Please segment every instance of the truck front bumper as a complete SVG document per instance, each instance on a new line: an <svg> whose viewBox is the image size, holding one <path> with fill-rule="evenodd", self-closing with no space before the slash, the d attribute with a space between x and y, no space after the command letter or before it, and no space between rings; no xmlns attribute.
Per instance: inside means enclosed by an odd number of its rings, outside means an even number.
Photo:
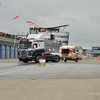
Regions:
<svg viewBox="0 0 100 100"><path fill-rule="evenodd" d="M33 61L34 59L34 57L27 57L29 58L24 57L20 58L19 56L19 61Z"/></svg>

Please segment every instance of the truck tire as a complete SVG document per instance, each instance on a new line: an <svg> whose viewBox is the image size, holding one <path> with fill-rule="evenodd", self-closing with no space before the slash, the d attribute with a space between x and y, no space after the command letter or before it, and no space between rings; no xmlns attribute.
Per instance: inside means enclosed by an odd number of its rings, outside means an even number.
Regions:
<svg viewBox="0 0 100 100"><path fill-rule="evenodd" d="M28 63L28 61L23 61L24 63Z"/></svg>
<svg viewBox="0 0 100 100"><path fill-rule="evenodd" d="M39 59L40 55L37 55L35 59L35 62L38 63L39 63Z"/></svg>
<svg viewBox="0 0 100 100"><path fill-rule="evenodd" d="M54 59L54 62L59 62L60 58L57 54Z"/></svg>

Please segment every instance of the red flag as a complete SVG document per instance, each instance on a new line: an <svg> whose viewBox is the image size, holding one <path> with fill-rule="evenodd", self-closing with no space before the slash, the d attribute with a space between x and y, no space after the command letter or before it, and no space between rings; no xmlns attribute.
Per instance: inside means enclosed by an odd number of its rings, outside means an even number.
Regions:
<svg viewBox="0 0 100 100"><path fill-rule="evenodd" d="M46 31L46 35L49 35L50 37L50 32Z"/></svg>
<svg viewBox="0 0 100 100"><path fill-rule="evenodd" d="M1 2L0 5L1 7Z"/></svg>
<svg viewBox="0 0 100 100"><path fill-rule="evenodd" d="M28 21L25 23L32 23L32 21Z"/></svg>
<svg viewBox="0 0 100 100"><path fill-rule="evenodd" d="M42 28L41 27L40 32L44 31L44 28Z"/></svg>
<svg viewBox="0 0 100 100"><path fill-rule="evenodd" d="M33 25L34 25L34 23L30 23Z"/></svg>
<svg viewBox="0 0 100 100"><path fill-rule="evenodd" d="M13 20L19 17L19 15L15 17L14 16Z"/></svg>
<svg viewBox="0 0 100 100"><path fill-rule="evenodd" d="M39 27L39 25L36 26Z"/></svg>
<svg viewBox="0 0 100 100"><path fill-rule="evenodd" d="M35 24L34 28L38 27L37 26L37 24Z"/></svg>
<svg viewBox="0 0 100 100"><path fill-rule="evenodd" d="M34 23L32 23L28 26L34 25Z"/></svg>

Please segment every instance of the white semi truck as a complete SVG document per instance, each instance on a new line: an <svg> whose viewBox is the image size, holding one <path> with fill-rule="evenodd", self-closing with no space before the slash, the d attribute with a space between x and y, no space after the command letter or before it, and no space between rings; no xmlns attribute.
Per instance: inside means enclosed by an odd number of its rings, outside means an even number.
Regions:
<svg viewBox="0 0 100 100"><path fill-rule="evenodd" d="M18 56L19 61L24 61L22 62L27 63L29 61L35 61L37 64L39 61L39 57L45 55L46 56L46 61L51 61L58 62L60 59L59 54L59 50L60 46L59 43L57 43L47 39L32 39L34 40L26 39L22 39L21 41L20 39L19 46L19 52L18 50L19 58ZM45 54L48 49L51 53L50 55L46 55Z"/></svg>

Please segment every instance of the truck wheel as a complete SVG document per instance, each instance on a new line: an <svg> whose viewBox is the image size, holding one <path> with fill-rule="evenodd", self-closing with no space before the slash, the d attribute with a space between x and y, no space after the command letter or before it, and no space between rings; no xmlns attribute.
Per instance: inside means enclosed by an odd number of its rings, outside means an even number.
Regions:
<svg viewBox="0 0 100 100"><path fill-rule="evenodd" d="M28 61L23 61L24 63L28 63Z"/></svg>
<svg viewBox="0 0 100 100"><path fill-rule="evenodd" d="M40 55L37 55L35 59L35 62L38 63L39 63L39 59Z"/></svg>
<svg viewBox="0 0 100 100"><path fill-rule="evenodd" d="M55 62L58 62L60 59L60 57L56 55L54 59Z"/></svg>

